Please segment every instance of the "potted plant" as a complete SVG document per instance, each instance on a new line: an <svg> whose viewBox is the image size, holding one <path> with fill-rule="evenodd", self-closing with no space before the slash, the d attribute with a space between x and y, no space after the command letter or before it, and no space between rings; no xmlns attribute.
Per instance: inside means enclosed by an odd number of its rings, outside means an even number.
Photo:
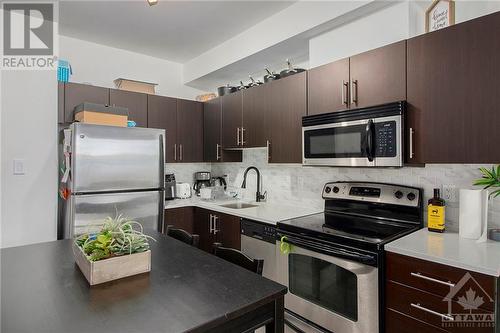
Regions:
<svg viewBox="0 0 500 333"><path fill-rule="evenodd" d="M486 169L488 168L482 167L479 169L482 174L482 178L479 179L474 182L474 185L484 186L484 189L493 189L489 194L489 198L494 198L500 196L500 165L496 166L492 166L491 170Z"/></svg>
<svg viewBox="0 0 500 333"><path fill-rule="evenodd" d="M73 248L76 262L82 272L88 281L90 285L93 285L137 274L148 272L151 270L151 253L149 243L149 239L154 240L153 238L143 233L143 228L141 224L119 215L114 218L109 217L105 219L99 232L93 233L88 233L78 236L74 241Z"/></svg>

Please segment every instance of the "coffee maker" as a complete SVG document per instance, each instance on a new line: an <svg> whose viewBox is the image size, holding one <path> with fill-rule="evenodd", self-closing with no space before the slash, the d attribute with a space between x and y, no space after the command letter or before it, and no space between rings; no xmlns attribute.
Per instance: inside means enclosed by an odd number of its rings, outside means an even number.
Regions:
<svg viewBox="0 0 500 333"><path fill-rule="evenodd" d="M195 176L195 182L193 188L197 196L200 196L200 190L201 188L210 187L211 185L211 173L206 171L202 171L200 172L196 172L194 176Z"/></svg>

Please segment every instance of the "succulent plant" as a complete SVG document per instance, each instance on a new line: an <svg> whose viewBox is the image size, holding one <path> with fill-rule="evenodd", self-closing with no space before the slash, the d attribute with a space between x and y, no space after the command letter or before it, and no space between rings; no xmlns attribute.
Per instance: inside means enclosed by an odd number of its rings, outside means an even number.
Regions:
<svg viewBox="0 0 500 333"><path fill-rule="evenodd" d="M144 234L142 225L138 222L126 218L118 214L115 218L107 217L103 222L100 232L96 233L87 233L80 236L75 239L75 243L80 246L90 261L96 261L108 258L113 256L117 256L142 252L149 250L149 239L154 240L154 238Z"/></svg>

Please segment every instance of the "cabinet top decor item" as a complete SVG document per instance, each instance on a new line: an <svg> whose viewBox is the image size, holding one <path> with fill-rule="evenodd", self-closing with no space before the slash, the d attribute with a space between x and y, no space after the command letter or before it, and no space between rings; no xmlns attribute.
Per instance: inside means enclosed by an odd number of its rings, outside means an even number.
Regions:
<svg viewBox="0 0 500 333"><path fill-rule="evenodd" d="M434 0L426 11L425 18L425 31L430 32L444 28L453 25L455 22L455 4L453 0Z"/></svg>
<svg viewBox="0 0 500 333"><path fill-rule="evenodd" d="M155 87L159 84L147 82L128 79L122 78L118 78L114 80L114 83L117 89L130 91L149 94L155 95Z"/></svg>

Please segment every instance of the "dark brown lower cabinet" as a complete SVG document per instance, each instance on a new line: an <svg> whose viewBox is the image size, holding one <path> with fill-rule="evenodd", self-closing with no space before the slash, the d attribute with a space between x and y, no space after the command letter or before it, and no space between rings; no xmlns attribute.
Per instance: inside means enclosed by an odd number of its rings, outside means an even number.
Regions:
<svg viewBox="0 0 500 333"><path fill-rule="evenodd" d="M212 253L213 243L216 242L216 236L213 232L212 224L211 219L211 212L208 210L200 208L195 208L194 229L194 233L199 235L199 248L207 252Z"/></svg>
<svg viewBox="0 0 500 333"><path fill-rule="evenodd" d="M206 252L213 253L213 244L216 242L222 243L224 247L228 247L237 249L241 249L240 224L240 218L232 215L224 214L201 208L195 208L194 232L200 236L199 247Z"/></svg>
<svg viewBox="0 0 500 333"><path fill-rule="evenodd" d="M179 208L165 209L164 220L164 231L167 225L172 225L176 228L182 229L190 233L194 233L194 207L181 207Z"/></svg>
<svg viewBox="0 0 500 333"><path fill-rule="evenodd" d="M424 322L411 317L396 311L387 308L386 313L386 333L392 333L390 332L399 333L444 333L448 331L428 324Z"/></svg>
<svg viewBox="0 0 500 333"><path fill-rule="evenodd" d="M495 305L495 279L490 276L432 262L392 253L387 253L386 276L386 333L432 332L443 332L460 333L464 332L485 333L494 333ZM461 315L469 315L472 316L468 318Z"/></svg>
<svg viewBox="0 0 500 333"><path fill-rule="evenodd" d="M221 243L225 247L241 250L241 235L240 218L236 216L225 214L215 213L216 219L217 237L217 241Z"/></svg>

